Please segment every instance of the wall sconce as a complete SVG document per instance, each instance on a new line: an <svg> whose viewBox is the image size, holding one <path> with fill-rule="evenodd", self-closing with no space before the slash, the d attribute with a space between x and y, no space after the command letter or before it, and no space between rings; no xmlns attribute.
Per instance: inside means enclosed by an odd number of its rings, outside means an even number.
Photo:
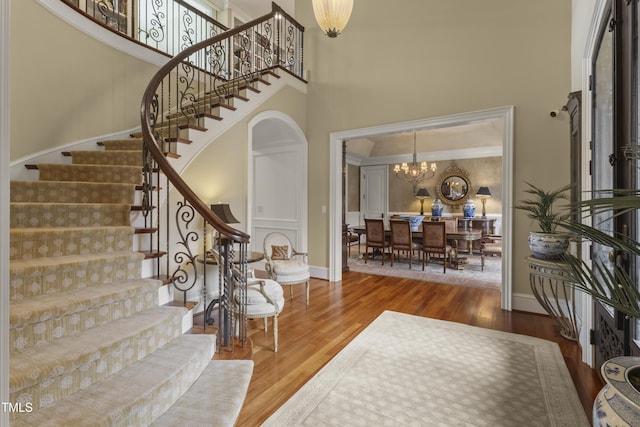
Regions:
<svg viewBox="0 0 640 427"><path fill-rule="evenodd" d="M419 199L420 201L420 215L424 215L424 210L423 206L424 204L424 200L429 197L431 196L426 188L419 188L415 195L415 197Z"/></svg>
<svg viewBox="0 0 640 427"><path fill-rule="evenodd" d="M485 208L486 199L492 197L489 188L485 186L481 186L478 190L475 197L481 199L482 205L482 218L486 218L486 206Z"/></svg>
<svg viewBox="0 0 640 427"><path fill-rule="evenodd" d="M347 24L352 12L353 4L353 0L313 0L313 8L315 17L322 31L325 32L328 37L333 38L337 37Z"/></svg>

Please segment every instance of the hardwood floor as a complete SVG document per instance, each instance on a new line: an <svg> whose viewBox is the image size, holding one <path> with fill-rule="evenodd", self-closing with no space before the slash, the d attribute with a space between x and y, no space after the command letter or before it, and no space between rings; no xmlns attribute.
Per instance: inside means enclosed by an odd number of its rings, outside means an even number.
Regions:
<svg viewBox="0 0 640 427"><path fill-rule="evenodd" d="M238 426L258 426L384 310L390 310L542 338L558 343L585 410L590 420L592 403L603 384L598 373L581 362L581 351L578 345L560 336L559 330L549 317L522 312L500 310L500 292L469 287L445 285L395 277L374 276L361 273L350 272L343 275L343 281L334 283L312 278L310 304L306 306L303 286L294 286L294 300L287 299L279 320L279 352L273 353L273 338L271 321L267 334L262 329L262 320L249 322L249 342L245 349L236 347L236 353L222 351L215 359L238 358L253 358L255 364L253 376L245 402L237 423ZM202 333L202 326L195 326L192 333ZM207 333L216 329L208 326ZM202 325L201 315L196 321Z"/></svg>

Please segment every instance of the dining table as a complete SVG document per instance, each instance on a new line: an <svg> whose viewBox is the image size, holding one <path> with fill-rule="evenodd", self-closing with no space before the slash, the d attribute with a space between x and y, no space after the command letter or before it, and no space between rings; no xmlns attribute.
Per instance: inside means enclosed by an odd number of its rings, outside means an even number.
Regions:
<svg viewBox="0 0 640 427"><path fill-rule="evenodd" d="M464 264L466 263L466 258L459 255L458 245L459 241L465 241L470 242L469 247L469 254L473 256L473 247L472 242L477 241L482 239L482 231L472 229L456 228L455 230L446 232L446 240L454 242L454 255L452 259L452 262L455 268L462 269ZM350 226L350 229L359 236L362 235L366 235L366 225L357 225L355 226ZM422 238L422 227L420 226L414 230L412 228L412 238ZM390 229L385 225L385 235L390 238Z"/></svg>

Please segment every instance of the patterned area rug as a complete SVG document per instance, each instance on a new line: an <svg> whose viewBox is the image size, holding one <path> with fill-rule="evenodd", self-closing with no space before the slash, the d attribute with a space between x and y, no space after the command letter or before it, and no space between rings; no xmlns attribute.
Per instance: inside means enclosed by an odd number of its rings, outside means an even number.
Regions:
<svg viewBox="0 0 640 427"><path fill-rule="evenodd" d="M394 267L390 266L389 258L385 258L385 265L381 266L380 256L368 260L365 265L362 253L358 253L357 246L353 246L348 264L351 271L359 272L377 275L402 277L439 283L478 287L494 289L501 289L502 271L502 257L485 256L485 266L483 272L481 268L481 259L479 255L460 254L467 260L462 269L457 269L448 266L444 274L442 262L431 262L425 266L425 270L423 273L421 262L416 255L413 260L412 266L409 270L408 258L404 256L394 262Z"/></svg>
<svg viewBox="0 0 640 427"><path fill-rule="evenodd" d="M541 339L389 311L385 311L326 365L265 422L262 426L319 426L323 425L356 426L521 426L560 427L585 426L589 424L557 344Z"/></svg>

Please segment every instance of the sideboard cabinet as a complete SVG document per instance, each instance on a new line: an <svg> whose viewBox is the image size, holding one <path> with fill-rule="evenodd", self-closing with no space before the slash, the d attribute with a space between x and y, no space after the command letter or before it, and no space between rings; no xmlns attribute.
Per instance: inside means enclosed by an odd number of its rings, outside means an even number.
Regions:
<svg viewBox="0 0 640 427"><path fill-rule="evenodd" d="M476 217L472 218L458 218L458 228L466 230L481 230L483 236L495 234L495 224L497 219L488 217L484 218L480 217ZM481 248L482 241L473 241L473 247L474 251L482 249ZM468 242L460 242L460 250L468 250Z"/></svg>

